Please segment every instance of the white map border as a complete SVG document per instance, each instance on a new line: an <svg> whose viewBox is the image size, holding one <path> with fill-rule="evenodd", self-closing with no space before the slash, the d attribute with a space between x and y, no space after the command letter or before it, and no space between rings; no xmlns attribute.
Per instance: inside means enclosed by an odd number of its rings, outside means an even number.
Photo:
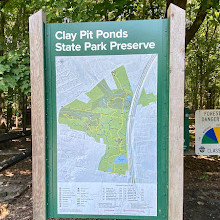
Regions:
<svg viewBox="0 0 220 220"><path fill-rule="evenodd" d="M89 99L84 93L91 90L99 82L104 78L111 90L117 88L110 72L120 66L124 65L133 91L135 90L139 77L152 55L142 54L135 54L137 55L91 56L56 56L56 83L57 105L57 119L61 107L70 103L76 98L88 103ZM97 170L100 159L105 152L105 144L96 142L92 137L88 137L84 132L71 130L67 125L59 124L57 120L57 165L58 171L57 176L58 182L58 186L68 184L73 185L79 183L93 182L102 183L102 186L109 183L131 183L130 175L124 176L106 173ZM135 179L137 184L145 184L147 190L148 186L153 184L157 190L157 186L157 103L152 103L145 107L138 105L136 116L134 122L134 137L133 141L135 148L134 159ZM157 84L158 62L154 62L144 86L146 93L152 93L157 96ZM157 191L153 189L153 195L150 195L153 209L151 216L156 215L157 211ZM61 209L57 208L60 214L64 214ZM87 160L92 157L92 163ZM93 214L98 214L96 210Z"/></svg>

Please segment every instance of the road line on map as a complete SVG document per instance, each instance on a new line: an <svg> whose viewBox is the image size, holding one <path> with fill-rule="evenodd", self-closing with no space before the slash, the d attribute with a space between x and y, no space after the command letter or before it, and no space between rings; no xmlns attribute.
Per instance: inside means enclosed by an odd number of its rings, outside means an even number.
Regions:
<svg viewBox="0 0 220 220"><path fill-rule="evenodd" d="M130 165L130 172L132 179L132 183L135 183L135 176L133 164L132 155L131 136L133 132L132 133L133 125L133 117L135 116L136 112L136 108L138 104L139 99L141 95L142 90L147 77L149 75L149 71L157 55L153 54L144 69L140 78L139 81L138 85L134 93L130 108L128 117L127 126L126 138L127 146L130 158L129 157Z"/></svg>

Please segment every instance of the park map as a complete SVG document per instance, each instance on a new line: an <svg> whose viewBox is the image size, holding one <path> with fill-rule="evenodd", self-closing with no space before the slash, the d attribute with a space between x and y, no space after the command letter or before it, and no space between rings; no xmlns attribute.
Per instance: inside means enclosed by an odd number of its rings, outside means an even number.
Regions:
<svg viewBox="0 0 220 220"><path fill-rule="evenodd" d="M55 157L57 166L57 202L59 214L116 215L134 215L157 216L157 94L158 60L158 54L132 54L127 55L83 56L56 56L56 97L57 133L56 145L57 149Z"/></svg>
<svg viewBox="0 0 220 220"><path fill-rule="evenodd" d="M101 80L93 89L85 94L91 99L88 103L83 102L77 99L67 105L62 107L59 113L59 117L58 119L59 123L68 125L72 129L85 132L89 136L93 137L98 144L101 137L106 145L106 151L100 161L98 170L121 175L125 175L129 168L127 147L126 140L127 125L130 107L131 107L132 101L134 95L124 66L122 65L111 72L112 76L117 87L117 89L111 90L105 80L106 79ZM143 87L138 101L138 105L146 106L152 102L156 102L156 96L151 93L147 95Z"/></svg>

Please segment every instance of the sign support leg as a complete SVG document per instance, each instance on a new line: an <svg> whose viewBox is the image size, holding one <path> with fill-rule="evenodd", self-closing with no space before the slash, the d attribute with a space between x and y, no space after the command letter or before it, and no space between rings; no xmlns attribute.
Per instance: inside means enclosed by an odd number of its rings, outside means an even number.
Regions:
<svg viewBox="0 0 220 220"><path fill-rule="evenodd" d="M46 185L45 178L46 180L45 165L45 105L44 82L44 38L43 23L47 20L45 15L40 9L40 11L29 17L29 25L30 47L30 59L31 81L31 98L32 120L32 176L33 198L33 220L46 220Z"/></svg>
<svg viewBox="0 0 220 220"><path fill-rule="evenodd" d="M184 134L184 79L185 57L185 10L178 7L171 3L168 9L168 18L170 18L170 72L169 95L169 216L168 220L183 220L183 156Z"/></svg>

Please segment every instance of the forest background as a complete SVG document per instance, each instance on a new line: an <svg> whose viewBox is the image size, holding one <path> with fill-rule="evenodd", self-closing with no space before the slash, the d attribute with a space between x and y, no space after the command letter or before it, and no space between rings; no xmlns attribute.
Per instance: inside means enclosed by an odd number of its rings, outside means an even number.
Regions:
<svg viewBox="0 0 220 220"><path fill-rule="evenodd" d="M166 18L166 12L171 2L186 10L186 58L185 81L185 107L188 107L192 113L198 109L211 109L220 107L220 27L220 8L218 0L152 0L61 0L0 0L0 128L4 128L7 132L11 129L14 123L13 116L21 116L23 128L25 131L27 123L26 116L31 107L30 72L29 45L28 17L42 8L46 14L48 23L65 22L116 21L127 20L150 19L159 19Z"/></svg>

